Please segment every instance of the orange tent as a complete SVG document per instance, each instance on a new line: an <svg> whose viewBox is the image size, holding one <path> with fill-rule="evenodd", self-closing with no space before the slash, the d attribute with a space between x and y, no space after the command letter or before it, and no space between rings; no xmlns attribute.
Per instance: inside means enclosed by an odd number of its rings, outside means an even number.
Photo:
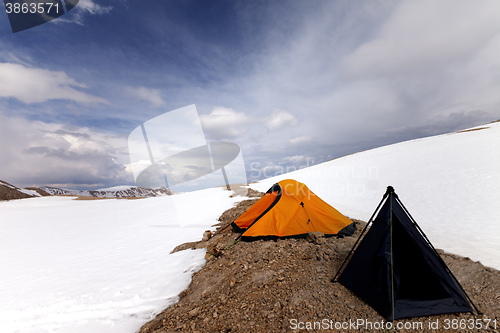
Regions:
<svg viewBox="0 0 500 333"><path fill-rule="evenodd" d="M295 237L306 236L308 232L320 231L326 235L350 235L356 230L355 223L350 220L309 190L305 184L289 179L274 184L263 197L231 224L236 231L243 232L242 239L246 240L265 239L281 237Z"/></svg>

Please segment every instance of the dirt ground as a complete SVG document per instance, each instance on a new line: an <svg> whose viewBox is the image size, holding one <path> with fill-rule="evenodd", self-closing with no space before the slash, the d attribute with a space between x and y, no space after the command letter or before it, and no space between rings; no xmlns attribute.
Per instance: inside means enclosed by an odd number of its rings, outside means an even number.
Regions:
<svg viewBox="0 0 500 333"><path fill-rule="evenodd" d="M438 251L476 305L484 314L480 316L466 313L431 316L395 321L393 329L388 329L384 318L363 301L342 285L331 281L366 223L356 220L359 229L353 236L342 238L311 237L307 239L292 239L272 241L235 242L238 236L229 225L254 203L255 199L244 201L221 215L218 229L209 240L184 244L178 247L174 251L196 248L207 248L207 263L203 269L193 275L190 287L181 293L179 302L166 309L141 328L140 333L181 332L317 332L323 331L348 332L500 332L500 272L466 258ZM475 325L482 325L482 329L474 329ZM361 325L354 328L353 323Z"/></svg>

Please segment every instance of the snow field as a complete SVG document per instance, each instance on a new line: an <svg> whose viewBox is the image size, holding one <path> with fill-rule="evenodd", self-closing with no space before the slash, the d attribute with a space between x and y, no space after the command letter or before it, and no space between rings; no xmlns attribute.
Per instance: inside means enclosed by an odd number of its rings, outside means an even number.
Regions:
<svg viewBox="0 0 500 333"><path fill-rule="evenodd" d="M188 287L192 274L204 265L205 250L192 250L169 254L173 248L182 243L201 239L202 233L216 223L221 213L242 198L229 198L230 192L217 188L172 196L133 200L106 200L76 201L69 197L46 197L11 201L0 203L0 255L2 266L0 278L0 332L133 332L167 306L176 302L179 293ZM175 214L176 210L185 218L181 222ZM189 212L181 212L189 206Z"/></svg>

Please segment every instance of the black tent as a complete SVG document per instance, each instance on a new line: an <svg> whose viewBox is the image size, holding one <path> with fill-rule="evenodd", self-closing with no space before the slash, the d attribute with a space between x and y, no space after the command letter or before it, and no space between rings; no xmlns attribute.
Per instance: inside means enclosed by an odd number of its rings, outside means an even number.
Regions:
<svg viewBox="0 0 500 333"><path fill-rule="evenodd" d="M391 320L447 313L466 312L473 312L471 304L475 307L470 299L423 232L396 195L392 187L388 187L382 200L334 279L350 289L356 294L363 299L384 317ZM382 207L362 241L358 242L381 206ZM348 260L352 253L352 258Z"/></svg>

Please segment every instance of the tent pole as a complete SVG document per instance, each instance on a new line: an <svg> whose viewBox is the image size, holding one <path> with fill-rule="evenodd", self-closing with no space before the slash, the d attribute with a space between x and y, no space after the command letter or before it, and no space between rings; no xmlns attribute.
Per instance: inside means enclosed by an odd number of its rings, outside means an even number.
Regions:
<svg viewBox="0 0 500 333"><path fill-rule="evenodd" d="M407 215L409 216L412 222L417 229L421 234L427 243L431 248L440 261L444 266L448 272L465 295L468 300L472 306L473 306L477 313L477 314L481 315L483 314L476 306L472 300L459 282L458 280L446 264L435 248L427 237L426 235L411 215L404 205L399 199L397 195L395 197L398 202L404 210Z"/></svg>
<svg viewBox="0 0 500 333"><path fill-rule="evenodd" d="M376 214L389 193L389 187L382 199L374 212L370 218L367 224L362 231L360 235L354 245L351 249L341 266L334 277L331 281L331 282L335 283L340 273L344 267L346 263L350 257L354 252L354 250L358 244L360 240L370 224L372 223L373 219Z"/></svg>
<svg viewBox="0 0 500 333"><path fill-rule="evenodd" d="M389 195L390 213L389 217L390 231L390 252L391 260L390 264L391 264L390 270L391 278L391 303L392 307L391 309L392 311L391 322L394 322L395 312L394 288L394 266L393 257L394 259L393 252L393 210L392 206L393 202L393 198L395 194L393 190Z"/></svg>

